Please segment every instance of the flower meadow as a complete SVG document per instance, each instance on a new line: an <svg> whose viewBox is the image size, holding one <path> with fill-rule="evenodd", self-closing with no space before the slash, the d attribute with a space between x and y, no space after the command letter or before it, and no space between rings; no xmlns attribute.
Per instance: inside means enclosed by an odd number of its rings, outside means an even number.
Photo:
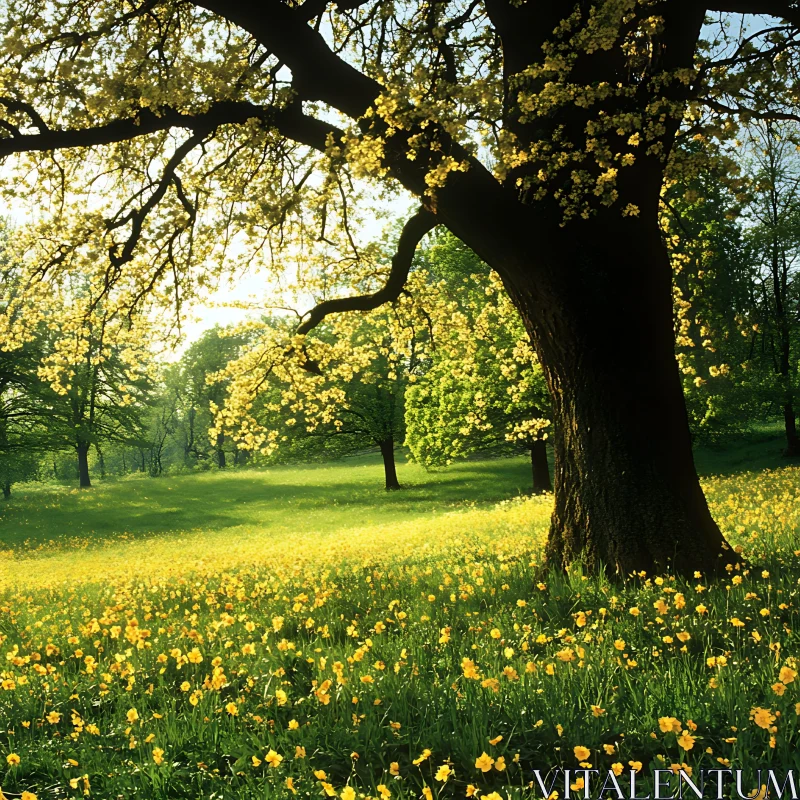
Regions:
<svg viewBox="0 0 800 800"><path fill-rule="evenodd" d="M111 540L100 546L64 539L34 551L10 547L0 557L0 714L0 787L7 798L375 798L477 798L487 800L540 796L532 771L589 766L625 777L636 771L645 790L652 770L799 768L800 706L800 539L800 468L785 468L705 481L713 513L748 563L717 578L637 575L622 583L583 574L578 564L567 576L544 569L540 557L551 506L550 498L520 499L413 520L313 535L200 533Z"/></svg>

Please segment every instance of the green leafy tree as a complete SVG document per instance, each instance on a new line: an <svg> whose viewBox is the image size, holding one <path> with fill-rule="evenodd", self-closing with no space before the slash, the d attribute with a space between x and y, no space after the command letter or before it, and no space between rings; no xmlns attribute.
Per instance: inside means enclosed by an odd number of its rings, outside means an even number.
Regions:
<svg viewBox="0 0 800 800"><path fill-rule="evenodd" d="M420 259L432 282L440 281L448 288L433 295L453 297L451 302L434 304L430 310L432 345L426 367L407 392L407 443L416 460L428 467L442 465L474 453L510 454L521 449L530 451L534 492L551 491L546 442L550 426L548 394L543 374L521 320L497 276L454 236L444 233L431 246L422 251Z"/></svg>
<svg viewBox="0 0 800 800"><path fill-rule="evenodd" d="M749 125L748 165L754 180L753 194L746 213L748 224L746 235L753 276L752 317L756 338L753 355L759 359L762 370L770 376L771 399L782 417L786 439L786 456L800 456L800 437L797 424L800 398L800 155L800 129L796 123L766 121Z"/></svg>
<svg viewBox="0 0 800 800"><path fill-rule="evenodd" d="M224 372L225 379L235 375L219 419L218 435L227 428L243 447L260 450L270 458L289 459L339 458L377 447L382 456L386 490L400 489L394 453L405 437L405 390L420 366L421 329L405 311L412 303L399 303L396 308L344 316L314 329L303 345L312 365L291 358L293 326L287 319L268 318L261 321L272 337L256 336L254 346Z"/></svg>
<svg viewBox="0 0 800 800"><path fill-rule="evenodd" d="M214 426L214 409L223 404L229 384L225 379L210 381L213 376L221 372L229 363L237 358L247 341L247 336L216 325L204 333L188 347L180 362L180 372L171 379L178 383L171 391L181 404L180 418L185 458L188 464L213 463L222 470L228 465L228 450L234 444L226 439L226 432L208 433ZM168 422L164 419L160 424L162 428L175 425L175 421ZM234 460L240 458L238 449L233 447ZM161 411L167 413L168 403Z"/></svg>

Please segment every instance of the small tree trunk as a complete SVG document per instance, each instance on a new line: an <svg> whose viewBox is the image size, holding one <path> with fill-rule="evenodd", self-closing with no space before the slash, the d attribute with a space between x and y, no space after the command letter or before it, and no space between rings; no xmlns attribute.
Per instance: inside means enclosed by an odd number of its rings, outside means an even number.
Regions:
<svg viewBox="0 0 800 800"><path fill-rule="evenodd" d="M215 445L216 449L218 469L222 469L226 468L226 456L223 448L224 438L224 434L220 433L217 437Z"/></svg>
<svg viewBox="0 0 800 800"><path fill-rule="evenodd" d="M796 457L800 456L800 437L798 434L795 411L793 404L790 399L784 404L783 408L785 428L785 432L787 441L787 447L783 454L789 457Z"/></svg>
<svg viewBox="0 0 800 800"><path fill-rule="evenodd" d="M394 443L391 437L379 443L379 445L383 460L385 475L385 487L387 491L397 490L401 488L398 480L394 455Z"/></svg>
<svg viewBox="0 0 800 800"><path fill-rule="evenodd" d="M3 496L5 500L10 499L12 486L11 481L7 479L3 484Z"/></svg>
<svg viewBox="0 0 800 800"><path fill-rule="evenodd" d="M98 445L94 445L96 450L98 458L98 465L100 473L100 476L103 480L106 476L106 469L103 451Z"/></svg>
<svg viewBox="0 0 800 800"><path fill-rule="evenodd" d="M91 488L91 483L88 462L88 455L89 447L88 443L79 443L77 446L77 452L79 483L80 488Z"/></svg>
<svg viewBox="0 0 800 800"><path fill-rule="evenodd" d="M547 446L545 441L540 439L535 441L531 448L531 460L533 484L533 494L539 494L553 491L552 487L547 456Z"/></svg>

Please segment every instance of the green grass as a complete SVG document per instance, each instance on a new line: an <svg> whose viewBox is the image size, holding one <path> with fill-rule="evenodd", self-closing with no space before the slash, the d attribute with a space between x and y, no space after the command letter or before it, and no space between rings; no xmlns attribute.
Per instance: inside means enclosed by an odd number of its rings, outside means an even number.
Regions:
<svg viewBox="0 0 800 800"><path fill-rule="evenodd" d="M479 800L531 800L532 769L579 768L579 758L599 769L642 770L639 796L652 792L651 771L683 763L694 769L744 768L744 792L753 790L756 768L800 769L800 594L800 468L744 472L704 481L713 512L727 535L758 567L719 579L646 576L620 584L582 574L579 564L567 575L543 569L540 554L552 500L518 498L529 486L528 460L474 461L432 475L401 464L402 492L385 493L380 464L370 457L332 465L110 481L84 493L64 487L26 487L2 510L0 562L0 787L8 798L32 791L41 800L96 798L275 800L337 796L342 800L454 800L475 789ZM754 455L770 457L768 440L760 442ZM706 462L721 473L716 452Z"/></svg>
<svg viewBox="0 0 800 800"><path fill-rule="evenodd" d="M700 475L729 475L744 471L752 471L791 465L792 460L784 458L783 451L786 446L786 438L783 430L778 424L765 424L757 427L750 433L729 438L715 445L703 445L695 449L695 462Z"/></svg>
<svg viewBox="0 0 800 800"><path fill-rule="evenodd" d="M157 534L235 529L291 533L328 532L342 528L394 523L427 516L460 507L491 504L530 491L530 462L524 458L463 462L446 470L429 473L414 464L398 463L402 492L386 492L383 487L383 467L378 456L365 456L325 465L284 466L261 470L219 471L154 478L135 476L119 480L97 481L91 490L79 491L76 487L29 484L18 488L9 502L0 503L0 546L8 548L24 544L34 547L54 541L77 538L96 542L125 533L134 538Z"/></svg>

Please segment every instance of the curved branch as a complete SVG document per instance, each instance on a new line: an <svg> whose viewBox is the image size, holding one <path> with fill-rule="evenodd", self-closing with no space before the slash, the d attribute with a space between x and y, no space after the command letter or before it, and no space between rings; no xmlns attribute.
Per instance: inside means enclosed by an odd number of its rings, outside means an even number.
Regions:
<svg viewBox="0 0 800 800"><path fill-rule="evenodd" d="M305 319L298 327L295 333L305 335L322 322L328 315L348 311L365 311L372 310L386 303L398 299L406 283L417 246L423 237L437 225L436 216L422 206L404 225L400 236L395 254L392 259L390 273L386 283L382 288L371 294L332 299L321 302L308 313Z"/></svg>

